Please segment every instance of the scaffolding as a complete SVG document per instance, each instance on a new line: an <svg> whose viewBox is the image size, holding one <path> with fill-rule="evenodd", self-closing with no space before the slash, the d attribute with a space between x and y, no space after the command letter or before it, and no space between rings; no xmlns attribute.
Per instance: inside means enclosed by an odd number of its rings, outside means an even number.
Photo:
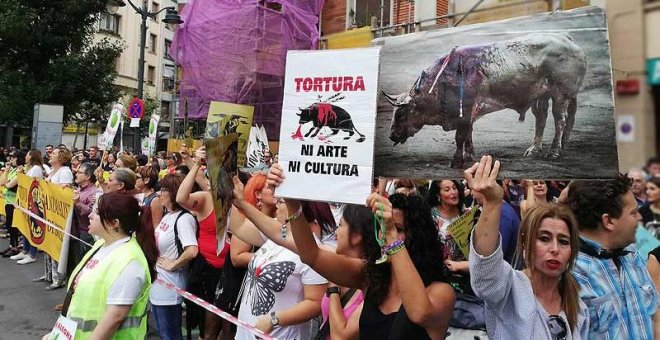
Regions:
<svg viewBox="0 0 660 340"><path fill-rule="evenodd" d="M183 69L180 90L181 103L178 116L194 121L206 121L210 101L220 101L254 106L254 122L265 126L269 139L278 141L283 94L286 51L291 50L312 49L317 45L319 37L317 23L323 0L244 1L240 3L227 0L194 0L189 2L182 14L185 24L177 31L172 46L174 58ZM198 133L203 129L195 128Z"/></svg>

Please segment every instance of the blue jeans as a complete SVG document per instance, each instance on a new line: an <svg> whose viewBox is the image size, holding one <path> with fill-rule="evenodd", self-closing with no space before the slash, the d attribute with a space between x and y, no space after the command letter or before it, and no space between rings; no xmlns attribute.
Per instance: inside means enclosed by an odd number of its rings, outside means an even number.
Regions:
<svg viewBox="0 0 660 340"><path fill-rule="evenodd" d="M33 258L36 257L36 256L38 249L37 247L32 246L25 236L23 238L23 251Z"/></svg>
<svg viewBox="0 0 660 340"><path fill-rule="evenodd" d="M182 331L182 305L173 305L163 306L151 305L152 311L161 340L183 340Z"/></svg>

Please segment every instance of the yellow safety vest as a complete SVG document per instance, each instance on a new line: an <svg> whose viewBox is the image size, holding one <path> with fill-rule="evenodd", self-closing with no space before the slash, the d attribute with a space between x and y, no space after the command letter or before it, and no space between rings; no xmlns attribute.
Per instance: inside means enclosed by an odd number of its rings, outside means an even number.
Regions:
<svg viewBox="0 0 660 340"><path fill-rule="evenodd" d="M106 300L111 287L123 270L131 262L137 259L144 269L146 281L138 298L131 308L126 318L119 327L111 339L145 339L147 329L146 322L147 306L151 284L151 278L147 261L136 239L132 237L130 241L118 247L100 261L93 269L89 270L80 278L72 298L66 317L76 322L78 326L75 336L76 340L89 338L106 311ZM84 257L73 272L67 287L70 288L74 279L93 253L104 244L104 240L98 240L93 247Z"/></svg>

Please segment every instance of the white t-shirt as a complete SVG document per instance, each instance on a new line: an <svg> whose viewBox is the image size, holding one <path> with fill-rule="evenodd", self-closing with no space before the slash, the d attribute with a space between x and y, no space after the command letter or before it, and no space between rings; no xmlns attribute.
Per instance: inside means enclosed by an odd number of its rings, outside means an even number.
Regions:
<svg viewBox="0 0 660 340"><path fill-rule="evenodd" d="M35 166L37 165L33 166L26 172L26 174L27 176L35 178L43 178L44 174L43 173L43 169L39 166Z"/></svg>
<svg viewBox="0 0 660 340"><path fill-rule="evenodd" d="M110 288L106 301L107 305L132 305L138 299L146 280L145 272L139 261L133 260L127 264ZM85 266L81 269L80 273L77 277L76 284L86 273L97 265L115 249L129 241L131 237L126 237L112 243L102 246L89 260Z"/></svg>
<svg viewBox="0 0 660 340"><path fill-rule="evenodd" d="M66 166L64 166L59 169L51 174L48 179L51 182L57 184L71 184L75 181L74 180L73 174L70 168Z"/></svg>
<svg viewBox="0 0 660 340"><path fill-rule="evenodd" d="M175 241L174 228L175 222L181 211L175 211L164 216L155 230L155 235L156 241L161 257L176 260L179 256ZM178 236L184 249L188 246L197 246L196 231L196 222L194 217L190 213L185 213L179 219L177 224ZM183 298L176 293L159 284L151 286L150 295L150 302L154 305L164 306L171 305L177 305L183 303ZM187 273L188 267L184 266L178 270L171 272L157 266L158 278L171 283L182 289L186 289Z"/></svg>
<svg viewBox="0 0 660 340"><path fill-rule="evenodd" d="M243 285L244 292L238 318L254 326L261 315L269 316L271 311L280 311L294 306L304 300L303 285L311 285L324 284L328 281L306 265L302 263L298 255L268 240L255 254L249 265ZM270 335L279 339L295 339L302 340L311 338L309 321L301 324L274 328ZM257 339L250 333L239 326L235 339L243 340L252 340Z"/></svg>

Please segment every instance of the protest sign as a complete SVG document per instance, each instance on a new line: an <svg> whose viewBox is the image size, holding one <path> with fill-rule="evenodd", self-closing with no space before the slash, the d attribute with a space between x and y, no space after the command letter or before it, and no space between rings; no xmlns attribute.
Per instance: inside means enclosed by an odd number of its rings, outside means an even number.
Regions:
<svg viewBox="0 0 660 340"><path fill-rule="evenodd" d="M225 136L219 136L213 139L205 141L208 170L208 174L211 186L211 192L213 199L216 218L216 236L218 240L218 247L223 247L225 243L226 229L229 218L229 212L232 204L233 196L232 192L233 188L233 182L232 177L237 174L237 166L239 137L239 133L232 133ZM222 249L221 248L217 250L218 254Z"/></svg>
<svg viewBox="0 0 660 340"><path fill-rule="evenodd" d="M447 227L448 232L466 258L470 257L469 256L469 241L470 235L474 226L474 217L479 207L474 207L469 211L462 215Z"/></svg>
<svg viewBox="0 0 660 340"><path fill-rule="evenodd" d="M149 140L148 147L149 149L148 154L152 154L155 152L156 142L158 131L158 125L160 120L160 116L155 114L152 114L149 125L148 134L148 142Z"/></svg>
<svg viewBox="0 0 660 340"><path fill-rule="evenodd" d="M245 166L247 168L257 169L263 162L263 157L266 151L270 152L269 143L265 129L263 125L261 127L253 126L251 127L250 132L248 146L246 153L247 158Z"/></svg>
<svg viewBox="0 0 660 340"><path fill-rule="evenodd" d="M500 175L505 178L581 179L617 177L618 165L613 99L612 69L605 11L598 7L584 7L577 10L556 12L375 39L373 43L382 47L379 85L382 91L379 98L376 134L375 175L394 178L441 179L462 178L464 170L482 155L489 154L502 163Z"/></svg>
<svg viewBox="0 0 660 340"><path fill-rule="evenodd" d="M60 315L55 324L50 334L49 340L73 340L78 326L77 322L74 321L62 315Z"/></svg>
<svg viewBox="0 0 660 340"><path fill-rule="evenodd" d="M234 133L239 133L238 154L238 167L244 167L246 163L246 154L254 110L254 106L241 105L223 102L211 101L208 114L206 128L206 139L212 139L221 136L225 136Z"/></svg>
<svg viewBox="0 0 660 340"><path fill-rule="evenodd" d="M289 51L287 55L279 151L279 160L288 178L277 190L277 196L314 200L363 204L371 190L373 167L373 151L380 47L318 51Z"/></svg>
<svg viewBox="0 0 660 340"><path fill-rule="evenodd" d="M115 103L110 114L106 128L103 134L102 138L99 139L99 148L103 150L108 150L112 147L112 143L116 134L118 128L122 118L123 104L119 103Z"/></svg>
<svg viewBox="0 0 660 340"><path fill-rule="evenodd" d="M71 225L71 218L73 211L73 190L69 188L63 188L59 185L51 183L42 179L35 179L19 173L18 180L17 202L18 206L69 232ZM64 233L36 219L31 217L19 210L14 211L14 224L28 240L34 246L44 251L57 261L60 262L65 237Z"/></svg>

